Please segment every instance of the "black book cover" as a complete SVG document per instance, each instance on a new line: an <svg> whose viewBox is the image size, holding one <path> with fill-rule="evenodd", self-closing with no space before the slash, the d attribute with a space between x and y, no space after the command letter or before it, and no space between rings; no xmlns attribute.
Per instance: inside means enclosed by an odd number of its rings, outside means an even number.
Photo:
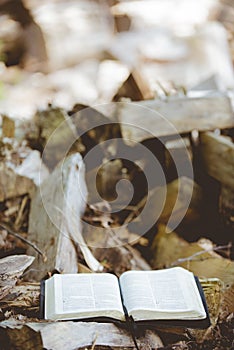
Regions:
<svg viewBox="0 0 234 350"><path fill-rule="evenodd" d="M40 304L39 313L39 317L40 319L44 319L45 317L45 280L42 280L40 283L40 296L39 300Z"/></svg>

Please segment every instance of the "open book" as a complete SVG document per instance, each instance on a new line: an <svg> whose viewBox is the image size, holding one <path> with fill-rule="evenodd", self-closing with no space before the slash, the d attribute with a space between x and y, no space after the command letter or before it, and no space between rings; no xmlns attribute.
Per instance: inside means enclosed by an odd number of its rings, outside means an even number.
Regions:
<svg viewBox="0 0 234 350"><path fill-rule="evenodd" d="M172 321L173 325L187 325L189 328L190 321L196 321L193 326L204 327L209 326L209 319L202 290L192 273L181 267L170 268L170 269L151 271L129 271L122 274L119 279L116 276L109 273L77 274L57 274L45 281L44 300L44 315L45 319L59 320L80 319L90 319L107 317L113 320L125 321L126 317L130 317L135 321L164 321L168 320Z"/></svg>

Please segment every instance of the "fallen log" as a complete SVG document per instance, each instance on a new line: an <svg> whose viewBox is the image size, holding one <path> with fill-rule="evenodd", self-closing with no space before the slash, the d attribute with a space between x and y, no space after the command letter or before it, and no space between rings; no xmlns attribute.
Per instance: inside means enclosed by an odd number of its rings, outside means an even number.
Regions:
<svg viewBox="0 0 234 350"><path fill-rule="evenodd" d="M164 100L152 100L129 103L121 102L117 107L117 114L121 125L121 129L124 140L129 144L131 141L138 142L154 137L159 137L178 134L188 133L195 129L201 131L212 130L218 128L222 129L234 126L231 103L229 97L222 94L217 94L216 96L186 97L169 97Z"/></svg>

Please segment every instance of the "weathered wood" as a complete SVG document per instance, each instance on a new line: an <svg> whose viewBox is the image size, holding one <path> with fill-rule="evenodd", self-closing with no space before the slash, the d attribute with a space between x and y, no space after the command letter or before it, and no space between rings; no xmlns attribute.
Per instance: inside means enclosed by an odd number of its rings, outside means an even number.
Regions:
<svg viewBox="0 0 234 350"><path fill-rule="evenodd" d="M34 259L34 257L25 255L12 255L14 256L10 256L0 259L0 299L7 295L10 290L16 283L19 278L23 273L25 269L31 265Z"/></svg>
<svg viewBox="0 0 234 350"><path fill-rule="evenodd" d="M106 266L110 272L114 270L117 275L119 275L124 272L130 270L150 270L151 268L150 266L137 250L125 243L120 241L112 241L112 246L110 242L109 243L110 247L106 248L98 248L94 249L94 254L97 259L101 261L104 261Z"/></svg>
<svg viewBox="0 0 234 350"><path fill-rule="evenodd" d="M4 321L0 323L1 334L0 335L1 343L12 348L19 350L41 350L39 349L61 350L65 349L70 350L82 349L91 346L96 349L104 349L105 347L115 349L134 349L135 347L132 337L127 330L122 327L107 323L98 323L92 322L88 323L82 322L74 322L32 323L22 323L14 321ZM164 345L158 335L155 332L147 330L136 340L140 349L155 349Z"/></svg>
<svg viewBox="0 0 234 350"><path fill-rule="evenodd" d="M192 162L193 156L193 154L191 145L190 141L188 137L183 137L185 138L179 138L165 142L165 162L167 170L169 173L171 177L177 177L177 169L183 169L183 167L186 171L186 165L188 161L188 157ZM189 170L187 170L188 174L184 173L183 176L189 175Z"/></svg>
<svg viewBox="0 0 234 350"><path fill-rule="evenodd" d="M45 276L47 272L51 272L55 270L65 273L73 273L77 272L77 256L76 247L78 244L89 267L93 270L97 270L101 267L88 248L85 243L81 233L82 228L80 219L84 211L86 205L87 191L84 176L85 168L81 157L79 153L69 156L63 163L56 167L54 171L43 183L32 200L29 222L29 230L28 239L34 242L43 251L47 258L46 262L41 256L36 256L33 267L36 271L32 271L31 276L37 280L39 280ZM30 248L29 253L36 255Z"/></svg>
<svg viewBox="0 0 234 350"><path fill-rule="evenodd" d="M226 289L222 295L221 302L220 318L221 320L225 320L229 315L234 313L234 284L233 284L228 288Z"/></svg>
<svg viewBox="0 0 234 350"><path fill-rule="evenodd" d="M21 25L17 29L18 35L20 35L21 42L21 46L18 50L16 57L12 56L11 49L10 51L9 58L7 54L7 65L11 65L16 63L17 57L21 61L20 63L24 65L24 68L28 69L35 72L42 71L47 60L46 46L42 31L38 24L34 21L33 17L28 8L25 7L23 1L19 0L12 0L10 1L1 1L0 6L0 11L2 14L6 14L15 21Z"/></svg>
<svg viewBox="0 0 234 350"><path fill-rule="evenodd" d="M13 310L17 309L17 313L21 313L24 309L27 313L33 310L34 312L38 314L39 312L39 307L40 287L40 283L33 283L21 282L20 284L13 286L9 292L10 293L0 300L0 308L3 310L8 309Z"/></svg>
<svg viewBox="0 0 234 350"><path fill-rule="evenodd" d="M93 169L86 173L86 180L88 191L89 204L93 204L99 202L103 199L105 200L112 201L116 198L116 190L115 190L117 182L126 175L122 172L123 167L123 163L120 159L116 159L113 161L104 163L101 167L99 166ZM121 196L125 194L121 193Z"/></svg>
<svg viewBox="0 0 234 350"><path fill-rule="evenodd" d="M234 229L234 189L224 185L221 186L221 191L219 201L219 208L220 212L224 219L226 225L232 229Z"/></svg>
<svg viewBox="0 0 234 350"><path fill-rule="evenodd" d="M189 329L190 334L195 338L198 343L202 343L207 337L210 332L210 329L216 326L221 313L221 303L224 299L224 294L223 285L221 281L219 279L215 278L210 278L208 279L200 279L200 282L204 292L209 313L210 321L211 321L211 325L212 326L207 329Z"/></svg>
<svg viewBox="0 0 234 350"><path fill-rule="evenodd" d="M223 281L226 288L230 287L234 282L234 262L228 259L223 257L215 252L213 244L208 239L201 239L197 242L189 243L180 237L175 232L167 233L165 232L166 226L160 225L158 234L156 236L152 246L152 250L154 255L153 266L157 268L176 266L181 266L188 269L201 278L211 278L215 277Z"/></svg>
<svg viewBox="0 0 234 350"><path fill-rule="evenodd" d="M21 322L18 322L14 320L10 320L8 321L4 321L0 323L0 342L3 349L15 349L19 350L23 349L28 350L32 349L33 350L37 350L43 349L43 345L40 333L35 331L30 327Z"/></svg>
<svg viewBox="0 0 234 350"><path fill-rule="evenodd" d="M219 318L220 321L226 320L226 318L234 312L234 262L219 255L213 251L214 247L210 241L202 239L194 243L188 243L174 232L166 233L164 226L160 226L159 231L153 243L154 265L155 268L178 266L184 267L191 271L201 279L208 279L208 285L203 283L204 291L208 305L210 315L213 327ZM207 334L203 331L198 331L190 330L192 335L199 341L204 340ZM216 278L216 282L212 283L212 278ZM221 281L220 283L217 278Z"/></svg>
<svg viewBox="0 0 234 350"><path fill-rule="evenodd" d="M221 299L223 294L223 284L219 279L215 278L208 278L206 279L200 279L200 281L206 300L209 312L209 314L212 325L214 325L217 323L220 312Z"/></svg>
<svg viewBox="0 0 234 350"><path fill-rule="evenodd" d="M32 196L34 192L36 186L48 176L48 170L42 162L40 152L36 150L32 150L25 145L18 142L14 139L4 139L0 146L1 161L0 162L0 201L2 201L23 195L28 194Z"/></svg>
<svg viewBox="0 0 234 350"><path fill-rule="evenodd" d="M77 137L75 127L67 114L63 109L50 107L43 111L39 111L35 114L33 124L31 124L31 127L26 136L27 140L28 140L30 145L38 147L42 150L44 150L43 156L43 160L49 168L53 169L57 163L67 155L67 153L72 153L80 151L83 147ZM46 144L48 146L45 148Z"/></svg>
<svg viewBox="0 0 234 350"><path fill-rule="evenodd" d="M234 172L234 144L229 137L218 135L213 134L215 133L208 132L206 133L202 133L200 137L201 142L200 147L201 156L206 170L208 174L225 185L228 186L234 190L234 180L233 176Z"/></svg>
<svg viewBox="0 0 234 350"><path fill-rule="evenodd" d="M123 32L128 31L131 25L131 20L129 16L122 14L124 15L120 15L116 14L114 17L115 28L117 32Z"/></svg>
<svg viewBox="0 0 234 350"><path fill-rule="evenodd" d="M193 221L200 217L200 210L199 210L202 200L202 188L198 185L191 179L184 176L180 178L173 181L166 186L157 187L149 193L149 197L148 200L150 204L149 209L148 217L151 222L158 217L157 221L161 223L168 224L170 218L170 225L177 222L179 223L184 216L188 220ZM165 204L163 201L165 195Z"/></svg>
<svg viewBox="0 0 234 350"><path fill-rule="evenodd" d="M32 180L24 176L18 175L13 169L8 167L4 163L0 162L0 202L15 197L27 194L31 194L34 190L35 186Z"/></svg>
<svg viewBox="0 0 234 350"><path fill-rule="evenodd" d="M130 73L129 67L125 64L117 60L112 57L107 57L103 60L99 64L96 83L98 90L100 102L105 102L112 101L113 98L122 84L126 80ZM109 113L107 111L104 106L104 114L108 117ZM99 106L95 106L95 108L99 109Z"/></svg>
<svg viewBox="0 0 234 350"><path fill-rule="evenodd" d="M120 98L129 98L133 101L135 101L146 100L154 97L152 92L146 81L146 79L137 71L132 71L134 72L130 73L128 77L119 89L115 96L114 95L113 101L118 101L122 99Z"/></svg>
<svg viewBox="0 0 234 350"><path fill-rule="evenodd" d="M94 256L100 261L101 261L108 271L115 271L116 274L119 275L124 272L130 270L149 270L152 268L150 266L142 256L138 250L133 248L130 244L140 239L137 234L133 235L129 232L127 228L123 227L99 227L91 225L85 225L83 234L88 244L92 249ZM108 220L108 217L105 219ZM102 223L105 225L105 222Z"/></svg>
<svg viewBox="0 0 234 350"><path fill-rule="evenodd" d="M31 150L25 158L20 165L15 168L15 172L19 175L24 176L30 179L32 179L36 186L39 186L49 175L49 171L48 169L42 161L41 157L40 152L36 150Z"/></svg>
<svg viewBox="0 0 234 350"><path fill-rule="evenodd" d="M15 132L15 124L14 120L4 115L2 118L2 136L5 137L10 138L14 138Z"/></svg>
<svg viewBox="0 0 234 350"><path fill-rule="evenodd" d="M222 85L222 80L218 74L213 74L207 78L194 86L189 90L192 91L215 91L219 90L221 91L223 90Z"/></svg>
<svg viewBox="0 0 234 350"><path fill-rule="evenodd" d="M190 132L195 129L202 131L211 130L218 128L222 129L234 126L234 120L232 114L232 109L230 99L226 96L218 93L216 96L196 97L169 97L165 100L154 100L142 101L134 103L127 103L123 102L117 105L117 113L121 124L122 135L126 142L134 141L139 142L150 138Z"/></svg>

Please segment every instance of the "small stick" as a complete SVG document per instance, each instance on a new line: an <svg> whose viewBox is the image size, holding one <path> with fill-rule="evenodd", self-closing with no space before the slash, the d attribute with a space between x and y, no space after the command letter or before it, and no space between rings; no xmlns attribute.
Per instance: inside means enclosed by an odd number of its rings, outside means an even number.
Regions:
<svg viewBox="0 0 234 350"><path fill-rule="evenodd" d="M30 246L42 256L44 261L48 260L47 259L46 255L33 243L28 240L17 233L13 231L9 228L1 223L0 222L0 227L8 232L8 234L12 235L17 238L19 239Z"/></svg>
<svg viewBox="0 0 234 350"><path fill-rule="evenodd" d="M98 336L98 333L96 334L94 339L90 350L94 350L95 348Z"/></svg>
<svg viewBox="0 0 234 350"><path fill-rule="evenodd" d="M208 252L217 251L225 249L230 249L231 247L231 243L230 243L227 245L215 247L208 249L200 251L199 251L188 257L184 258L180 258L170 264L170 266L174 266L178 264L179 263L191 261L196 259L193 258L196 258L198 256Z"/></svg>
<svg viewBox="0 0 234 350"><path fill-rule="evenodd" d="M28 200L28 198L29 197L25 196L22 201L21 204L17 217L15 223L16 228L20 222L23 212Z"/></svg>

